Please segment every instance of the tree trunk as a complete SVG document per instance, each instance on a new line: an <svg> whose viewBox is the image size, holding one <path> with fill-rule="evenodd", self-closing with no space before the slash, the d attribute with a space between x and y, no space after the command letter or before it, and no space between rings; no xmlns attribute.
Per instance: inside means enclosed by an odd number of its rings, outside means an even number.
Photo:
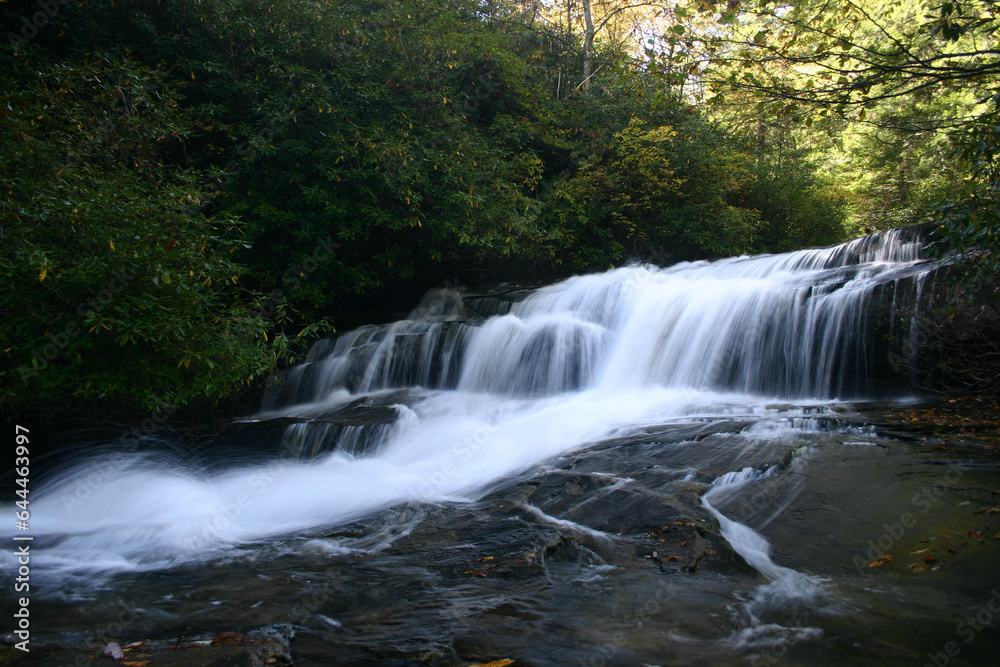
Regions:
<svg viewBox="0 0 1000 667"><path fill-rule="evenodd" d="M592 54L595 31L591 9L591 0L582 0L584 9L585 31L583 52L583 80L582 85L584 89L589 88L592 68Z"/></svg>

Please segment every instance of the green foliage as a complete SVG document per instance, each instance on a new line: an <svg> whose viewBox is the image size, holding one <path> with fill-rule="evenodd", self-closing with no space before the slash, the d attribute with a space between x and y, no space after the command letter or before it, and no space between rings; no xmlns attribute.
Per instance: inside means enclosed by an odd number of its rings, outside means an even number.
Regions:
<svg viewBox="0 0 1000 667"><path fill-rule="evenodd" d="M552 253L558 257L568 250L568 257L558 260L583 269L608 268L629 254L642 255L647 248L663 249L662 254L688 258L746 253L759 220L756 211L729 206L725 195L744 184L731 153L711 150L694 123L686 123L681 131L667 124L648 128L637 118L632 119L604 150L584 160L577 174L554 185L552 212L557 221L552 232Z"/></svg>
<svg viewBox="0 0 1000 667"><path fill-rule="evenodd" d="M7 113L0 136L0 169L6 189L0 211L0 225L5 243L0 268L6 288L0 298L5 402L29 398L112 398L136 404L185 403L197 397L221 397L272 368L285 351L265 339L270 326L236 284L243 270L229 259L241 242L236 221L221 216L207 217L199 211L205 194L195 171L163 166L180 149L191 129L178 110L176 90L157 82L155 74L126 59L86 58L38 69L24 56L7 59L3 104Z"/></svg>
<svg viewBox="0 0 1000 667"><path fill-rule="evenodd" d="M941 245L944 250L957 248L965 250L966 272L977 285L984 277L993 278L1000 272L1000 112L995 108L1000 99L993 97L994 111L983 118L964 138L962 157L970 172L970 185L967 196L951 204L942 207L940 212L945 222Z"/></svg>
<svg viewBox="0 0 1000 667"><path fill-rule="evenodd" d="M941 223L935 249L955 256L950 272L937 288L935 306L922 321L932 371L927 380L937 388L995 389L997 346L996 276L1000 268L1000 206L997 153L1000 64L995 47L1000 18L993 0L900 3L887 0L848 0L831 13L829 4L806 1L793 3L758 2L731 20L725 32L709 39L715 50L708 78L720 106L738 102L755 110L757 125L785 126L798 122L789 132L798 148L807 148L814 159L827 162L823 170L829 183L835 183L850 212L849 229L854 233L923 222ZM735 116L747 124L747 115Z"/></svg>
<svg viewBox="0 0 1000 667"><path fill-rule="evenodd" d="M707 120L682 92L695 73L679 56L651 63L637 57L625 39L634 13L619 25L600 21L599 38L588 53L594 74L584 87L580 34L541 20L528 5L467 0L248 0L128 2L93 0L55 17L46 31L3 50L5 123L0 132L0 172L8 185L0 210L0 231L7 242L0 267L9 288L0 300L5 400L107 397L147 404L220 396L287 361L292 340L284 330L314 332L356 296L389 298L399 290L423 289L459 274L535 280L613 266L633 257L682 260L835 241L842 211L817 186L808 161L774 156L770 144L756 144ZM683 47L688 34L674 31L673 47Z"/></svg>
<svg viewBox="0 0 1000 667"><path fill-rule="evenodd" d="M741 123L797 124L791 132L799 148L808 148L815 160L824 162L829 183L837 182L850 210L849 228L853 234L932 220L942 204L959 201L970 195L969 161L960 156L961 148L994 111L989 99L995 94L1000 68L992 45L1000 22L991 0L901 3L884 0L851 0L838 5L838 11L827 11L827 5L809 0L789 6L768 1L747 6L722 33L707 38L713 64L705 73L716 106L739 104L743 109L732 115Z"/></svg>

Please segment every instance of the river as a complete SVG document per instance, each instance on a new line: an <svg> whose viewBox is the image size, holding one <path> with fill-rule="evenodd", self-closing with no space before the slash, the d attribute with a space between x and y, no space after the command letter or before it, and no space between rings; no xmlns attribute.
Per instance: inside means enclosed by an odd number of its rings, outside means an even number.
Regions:
<svg viewBox="0 0 1000 667"><path fill-rule="evenodd" d="M314 346L307 361L287 373L257 414L238 421L222 437L190 450L156 434L126 446L112 439L77 446L44 471L31 497L33 626L40 640L74 643L112 637L127 642L267 627L289 635L295 664L463 664L509 659L525 665L882 664L986 664L998 654L997 624L984 617L1000 611L997 454L974 436L922 434L890 418L920 404L905 371L915 349L910 330L937 264L920 257L920 240L904 229L825 249L659 267L633 265L532 290L506 289L475 296L463 290L433 290L406 320L354 330ZM3 538L11 580L16 567L9 528Z"/></svg>

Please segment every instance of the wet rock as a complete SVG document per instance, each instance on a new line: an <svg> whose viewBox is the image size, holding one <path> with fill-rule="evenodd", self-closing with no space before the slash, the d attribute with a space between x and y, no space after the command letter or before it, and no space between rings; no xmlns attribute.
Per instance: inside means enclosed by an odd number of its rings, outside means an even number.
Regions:
<svg viewBox="0 0 1000 667"><path fill-rule="evenodd" d="M134 665L145 667L275 667L293 665L288 642L293 634L290 627L269 627L245 633L228 632L191 639L136 642L126 645L124 649L116 641L107 644L85 643L32 643L28 653L9 647L0 650L0 664L30 667L59 667L63 665L88 664L99 665L103 662Z"/></svg>

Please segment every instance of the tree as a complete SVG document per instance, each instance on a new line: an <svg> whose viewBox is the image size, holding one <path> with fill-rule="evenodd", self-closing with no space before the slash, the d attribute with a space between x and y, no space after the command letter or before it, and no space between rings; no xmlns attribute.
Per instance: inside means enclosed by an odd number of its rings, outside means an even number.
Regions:
<svg viewBox="0 0 1000 667"><path fill-rule="evenodd" d="M864 120L868 109L878 102L966 86L986 91L1000 73L1000 50L993 47L998 20L992 0L963 0L933 4L926 2L900 4L885 0L810 0L791 3L765 1L720 15L729 30L720 37L709 38L718 49L709 78L720 95L727 89L752 91L787 114L820 114L825 111ZM963 126L991 110L984 106L961 118L925 119L920 126L925 128L937 123L947 127Z"/></svg>
<svg viewBox="0 0 1000 667"><path fill-rule="evenodd" d="M4 58L5 121L0 132L0 173L6 186L0 204L0 235L5 241L0 266L5 288L0 296L0 346L3 350L3 405L20 400L108 399L128 409L222 397L272 370L287 351L287 337L274 335L275 322L253 307L253 298L238 285L244 269L230 258L242 241L237 219L204 215L205 179L197 170L170 166L195 128L179 113L177 89L158 80L157 74L125 58L104 57L43 64L22 55Z"/></svg>

